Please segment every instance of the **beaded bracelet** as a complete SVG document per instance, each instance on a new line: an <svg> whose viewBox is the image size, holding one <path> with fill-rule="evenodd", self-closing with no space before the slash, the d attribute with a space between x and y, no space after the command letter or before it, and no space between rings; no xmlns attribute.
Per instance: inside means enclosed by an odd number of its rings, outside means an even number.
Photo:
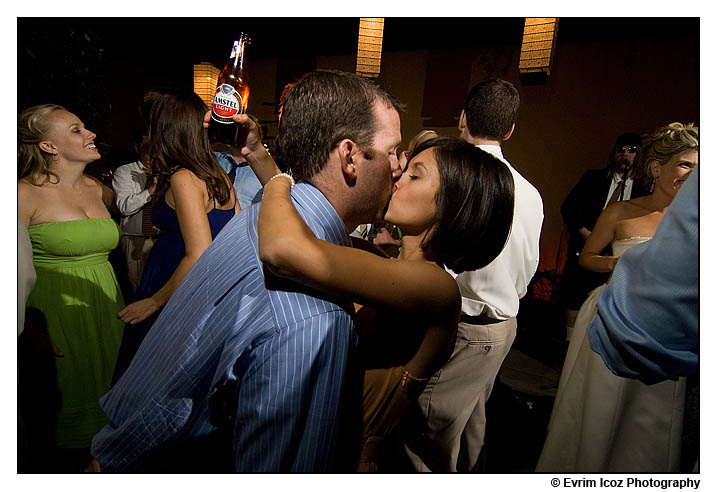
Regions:
<svg viewBox="0 0 718 492"><path fill-rule="evenodd" d="M291 183L290 188L292 188L295 186L295 182L293 178L290 174L286 173L281 173L273 176L269 179L265 185L272 181L274 179L282 176L287 177L290 181Z"/></svg>

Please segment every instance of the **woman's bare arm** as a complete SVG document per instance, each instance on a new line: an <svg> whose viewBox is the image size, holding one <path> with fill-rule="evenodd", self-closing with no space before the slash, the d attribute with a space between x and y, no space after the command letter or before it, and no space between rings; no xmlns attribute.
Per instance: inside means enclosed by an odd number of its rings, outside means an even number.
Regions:
<svg viewBox="0 0 718 492"><path fill-rule="evenodd" d="M25 227L29 227L32 223L33 216L35 215L36 205L36 198L32 188L33 185L24 180L18 180L18 217L25 226Z"/></svg>
<svg viewBox="0 0 718 492"><path fill-rule="evenodd" d="M132 324L142 321L166 304L169 299L193 265L206 249L212 241L211 232L205 209L205 199L206 185L190 171L182 169L172 175L170 184L181 232L185 246L185 255L166 284L151 297L137 301L129 305L119 313L119 317L125 322Z"/></svg>
<svg viewBox="0 0 718 492"><path fill-rule="evenodd" d="M602 256L601 252L614 240L616 225L619 219L621 207L625 205L618 203L614 203L605 209L600 215L579 256L579 265L585 269L596 272L612 272L618 260L618 256Z"/></svg>
<svg viewBox="0 0 718 492"><path fill-rule="evenodd" d="M336 245L316 238L294 208L289 194L290 182L284 178L276 178L266 185L258 222L260 259L275 274L323 291L351 299L366 306L422 312L429 314L443 314L456 311L460 298L458 287L452 277L436 264L419 261L410 261L382 258L366 251Z"/></svg>
<svg viewBox="0 0 718 492"><path fill-rule="evenodd" d="M275 175L281 173L274 160L264 147L260 149L243 155L260 182L263 186Z"/></svg>
<svg viewBox="0 0 718 492"><path fill-rule="evenodd" d="M112 188L108 187L103 183L98 181L101 188L101 198L106 208L111 212L118 210L115 203L115 194Z"/></svg>
<svg viewBox="0 0 718 492"><path fill-rule="evenodd" d="M234 184L230 184L231 196L233 197L234 203L234 213L235 215L241 211L241 207L238 201L237 196L236 190L233 185Z"/></svg>

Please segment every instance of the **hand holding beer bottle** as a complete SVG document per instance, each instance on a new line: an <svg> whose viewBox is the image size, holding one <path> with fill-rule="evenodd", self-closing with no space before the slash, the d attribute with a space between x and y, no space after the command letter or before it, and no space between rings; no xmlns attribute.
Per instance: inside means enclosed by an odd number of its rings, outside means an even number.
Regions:
<svg viewBox="0 0 718 492"><path fill-rule="evenodd" d="M245 114L247 107L249 95L249 86L246 67L245 50L251 39L244 33L241 33L239 39L235 41L229 58L218 79L218 83L210 112L205 115L204 126L209 129L210 141L223 143L238 162L246 160L257 176L262 186L274 175L280 172L274 161L262 144L256 123Z"/></svg>
<svg viewBox="0 0 718 492"><path fill-rule="evenodd" d="M212 115L209 130L209 137L211 142L218 142L228 145L233 145L242 138L242 127L234 124L232 119L233 115L246 113L249 96L249 86L245 56L246 46L250 43L250 39L245 33L241 33L239 39L235 41L228 60L218 78L217 86L211 108Z"/></svg>
<svg viewBox="0 0 718 492"><path fill-rule="evenodd" d="M275 162L262 143L259 135L259 131L256 123L252 118L245 114L236 114L231 117L237 127L245 129L240 133L247 136L242 141L238 141L233 145L228 145L227 148L238 162L247 161L263 186L273 175L281 173ZM204 127L209 128L211 117L211 110L205 114L204 121Z"/></svg>

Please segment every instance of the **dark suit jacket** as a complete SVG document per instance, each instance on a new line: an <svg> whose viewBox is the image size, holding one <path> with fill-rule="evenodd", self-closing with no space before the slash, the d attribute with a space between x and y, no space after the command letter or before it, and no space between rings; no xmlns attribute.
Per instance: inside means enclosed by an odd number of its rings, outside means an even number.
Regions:
<svg viewBox="0 0 718 492"><path fill-rule="evenodd" d="M590 292L595 288L608 280L609 274L589 271L582 269L578 263L578 254L583 249L584 241L578 232L582 226L592 231L598 218L603 210L612 179L612 174L608 168L588 170L568 195L561 206L561 213L569 233L568 252L566 263L562 275L559 298L571 309L578 309ZM638 180L634 179L631 192L630 198L646 195L648 191L643 188ZM612 253L609 246L604 250L603 255Z"/></svg>
<svg viewBox="0 0 718 492"><path fill-rule="evenodd" d="M582 226L592 231L599 216L603 210L611 183L612 175L608 168L588 170L568 195L561 206L561 214L568 230L570 236L568 245L569 255L574 254L582 249L584 241L577 232ZM630 198L634 198L648 194L647 190L643 189L639 181L634 179Z"/></svg>

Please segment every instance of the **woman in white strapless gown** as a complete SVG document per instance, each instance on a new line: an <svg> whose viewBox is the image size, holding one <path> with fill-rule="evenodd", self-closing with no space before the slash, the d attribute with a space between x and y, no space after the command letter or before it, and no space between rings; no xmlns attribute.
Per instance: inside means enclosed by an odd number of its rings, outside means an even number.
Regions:
<svg viewBox="0 0 718 492"><path fill-rule="evenodd" d="M685 378L648 385L636 380L616 376L605 365L600 356L591 350L586 331L597 312L596 304L606 284L591 293L579 311L564 364L544 446L536 468L540 472L677 472L680 460L685 392ZM630 247L650 239L678 189L698 162L697 129L674 122L646 137L639 160L654 179L654 189L650 195L611 205L602 213L581 254L580 265L594 271L612 271L620 256ZM613 256L599 256L608 243L612 244Z"/></svg>

